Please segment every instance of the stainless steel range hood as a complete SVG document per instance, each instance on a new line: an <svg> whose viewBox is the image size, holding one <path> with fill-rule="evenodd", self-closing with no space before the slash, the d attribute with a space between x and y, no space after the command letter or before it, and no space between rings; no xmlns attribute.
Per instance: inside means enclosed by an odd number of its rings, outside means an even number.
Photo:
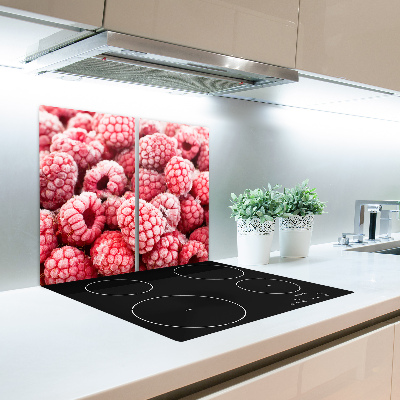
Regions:
<svg viewBox="0 0 400 400"><path fill-rule="evenodd" d="M37 74L52 73L67 75L88 77L166 88L180 91L241 98L240 93L249 90L298 81L298 71L243 59L137 37L114 32L106 31L57 49L57 44L47 42L44 46L39 46L38 51L26 58L27 69ZM256 91L252 97L256 99Z"/></svg>

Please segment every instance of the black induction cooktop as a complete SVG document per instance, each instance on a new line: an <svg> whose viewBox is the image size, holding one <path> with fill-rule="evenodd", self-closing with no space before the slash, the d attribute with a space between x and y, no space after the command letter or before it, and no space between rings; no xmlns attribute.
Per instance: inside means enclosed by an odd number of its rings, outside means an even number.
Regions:
<svg viewBox="0 0 400 400"><path fill-rule="evenodd" d="M235 267L216 262L208 261L194 264L92 279L45 286L50 290L177 341L184 341L272 316L352 293L349 291L252 270L241 267Z"/></svg>

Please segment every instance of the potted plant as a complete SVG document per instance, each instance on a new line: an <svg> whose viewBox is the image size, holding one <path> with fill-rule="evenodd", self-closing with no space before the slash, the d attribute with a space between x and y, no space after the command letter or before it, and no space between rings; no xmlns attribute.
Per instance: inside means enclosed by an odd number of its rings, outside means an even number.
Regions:
<svg viewBox="0 0 400 400"><path fill-rule="evenodd" d="M281 257L307 257L309 252L314 220L314 216L322 214L326 203L320 201L315 188L311 189L308 185L308 179L290 189L285 188L282 199L283 203L283 212L279 219L279 244Z"/></svg>
<svg viewBox="0 0 400 400"><path fill-rule="evenodd" d="M237 197L233 192L231 195L231 202L233 203L230 207L232 211L231 217L234 217L237 222L237 236L238 258L239 264L249 265L260 264L268 264L269 262L271 244L272 242L276 218L282 213L282 193L277 192L278 186L271 187L268 183L268 189L257 189L253 190L247 189Z"/></svg>

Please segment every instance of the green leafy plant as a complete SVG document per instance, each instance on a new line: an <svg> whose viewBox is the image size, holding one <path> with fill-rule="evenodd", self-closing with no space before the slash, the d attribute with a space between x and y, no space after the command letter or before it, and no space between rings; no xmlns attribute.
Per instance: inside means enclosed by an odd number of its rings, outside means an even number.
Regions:
<svg viewBox="0 0 400 400"><path fill-rule="evenodd" d="M260 218L261 222L267 221L272 221L277 217L281 216L283 211L282 196L283 195L276 190L281 186L276 185L273 187L268 183L268 189L257 189L253 190L247 189L241 194L237 196L233 193L231 195L231 199L232 205L230 207L232 211L231 217L235 217L235 220L242 219Z"/></svg>
<svg viewBox="0 0 400 400"><path fill-rule="evenodd" d="M308 187L308 179L290 189L284 188L283 199L283 212L282 217L287 217L297 215L303 216L308 215L318 215L323 213L323 210L326 205L326 202L322 202L320 201L315 188L312 189Z"/></svg>

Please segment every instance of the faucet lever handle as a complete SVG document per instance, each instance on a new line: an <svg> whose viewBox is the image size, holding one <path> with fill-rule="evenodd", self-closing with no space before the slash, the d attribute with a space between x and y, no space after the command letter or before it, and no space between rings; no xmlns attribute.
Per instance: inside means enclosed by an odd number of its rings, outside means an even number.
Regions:
<svg viewBox="0 0 400 400"><path fill-rule="evenodd" d="M350 241L348 236L352 236L356 238L355 241L361 243L363 242L363 238L364 234L346 233L342 233L342 237L339 237L338 240L338 244L343 245L349 245Z"/></svg>

